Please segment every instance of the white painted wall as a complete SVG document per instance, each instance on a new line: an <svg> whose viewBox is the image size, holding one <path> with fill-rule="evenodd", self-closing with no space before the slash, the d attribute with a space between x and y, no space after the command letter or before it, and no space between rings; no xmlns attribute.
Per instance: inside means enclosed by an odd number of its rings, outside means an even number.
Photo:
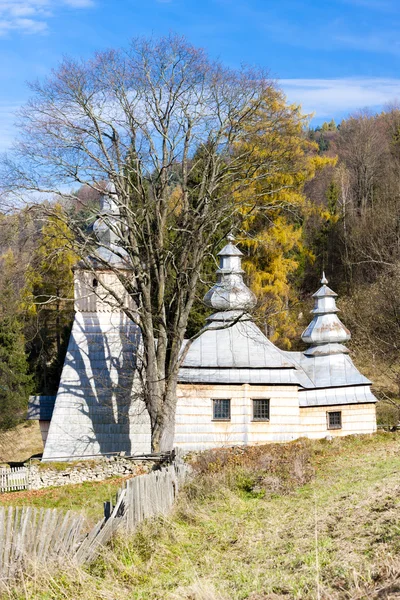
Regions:
<svg viewBox="0 0 400 600"><path fill-rule="evenodd" d="M234 386L230 385L200 385L180 384L178 390L178 397L175 434L175 445L186 450L203 449L225 446L255 444L290 441L299 436L300 428L300 412L298 398L297 386L252 386L248 384ZM213 399L225 399L231 399L231 421L212 421ZM252 400L266 398L270 399L270 421L252 421Z"/></svg>
<svg viewBox="0 0 400 600"><path fill-rule="evenodd" d="M252 386L248 384L234 386L230 385L198 385L180 384L178 391L178 398L175 433L175 445L185 450L195 450L236 445L253 445L277 442L286 442L301 437L322 438L328 435L339 436L354 434L367 434L376 431L375 404L344 405L324 407L299 408L298 391L296 386ZM231 421L212 421L212 399L230 398L231 402ZM270 398L270 421L252 421L252 400L259 398ZM342 429L327 429L327 410L342 412Z"/></svg>
<svg viewBox="0 0 400 600"><path fill-rule="evenodd" d="M372 403L366 404L340 405L325 407L304 407L300 409L300 414L301 426L304 432L304 435L310 438L320 438L329 435L337 437L354 434L369 434L375 432L377 428L376 423L376 405ZM327 411L341 411L342 415L342 429L327 429Z"/></svg>
<svg viewBox="0 0 400 600"><path fill-rule="evenodd" d="M120 310L120 307L113 296L100 284L104 283L107 288L111 288L123 301L124 305L134 309L134 304L131 298L113 272L97 270L95 274L89 271L81 269L76 269L74 275L75 302L74 307L76 312L87 312L91 313L102 312L111 312ZM94 280L98 281L97 287L93 287Z"/></svg>

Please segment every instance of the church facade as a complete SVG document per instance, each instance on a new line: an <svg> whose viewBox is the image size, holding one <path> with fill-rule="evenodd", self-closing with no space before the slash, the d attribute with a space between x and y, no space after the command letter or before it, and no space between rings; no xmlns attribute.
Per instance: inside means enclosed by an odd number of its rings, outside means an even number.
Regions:
<svg viewBox="0 0 400 600"><path fill-rule="evenodd" d="M217 282L203 299L212 311L200 336L183 348L185 357L180 367L174 445L188 451L226 446L286 442L302 437L314 438L373 433L376 429L375 398L371 392L371 382L359 372L353 363L344 344L351 336L337 316L336 296L323 275L320 289L314 294L315 304L312 321L301 337L307 348L302 352L284 352L271 343L250 317L257 299L244 283L240 251L230 238L219 254L220 266L217 272ZM150 426L148 414L140 395L140 383L136 375L137 350L140 344L140 329L129 320L105 290L118 284L115 274L99 266L94 279L92 271L79 266L75 271L75 319L53 411L49 410L49 398L33 397L29 411L30 418L40 419L45 441L43 460L59 460L119 452L131 455L150 452ZM101 242L101 250L119 269L129 268L120 250L115 253L117 242L104 224L116 209L111 202L103 203L103 222L101 216L94 231Z"/></svg>

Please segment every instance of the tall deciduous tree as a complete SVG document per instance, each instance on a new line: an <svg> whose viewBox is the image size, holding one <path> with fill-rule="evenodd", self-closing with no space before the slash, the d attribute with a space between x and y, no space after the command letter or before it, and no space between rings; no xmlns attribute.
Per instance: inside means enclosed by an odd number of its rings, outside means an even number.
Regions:
<svg viewBox="0 0 400 600"><path fill-rule="evenodd" d="M297 324L291 306L297 299L294 283L295 275L308 252L303 242L302 225L308 208L304 188L305 183L313 178L316 171L334 163L334 159L318 156L318 145L306 139L305 130L307 119L296 105L288 105L284 96L279 90L271 90L262 100L256 112L256 118L246 125L246 135L238 146L242 152L244 148L251 149L251 163L256 165L249 186L238 194L243 230L241 241L249 252L244 265L250 276L252 288L260 300L259 309L263 322L267 324L268 334L274 341L279 340L283 346L290 347L291 340L297 333ZM279 127L277 127L277 115L279 115Z"/></svg>
<svg viewBox="0 0 400 600"><path fill-rule="evenodd" d="M203 51L195 48L179 37L172 36L159 40L135 39L126 50L100 53L85 63L66 59L47 81L32 84L33 97L20 116L22 136L13 156L4 162L9 191L41 191L66 197L65 188L78 183L97 190L99 180L112 181L120 217L107 223L126 253L132 275L103 260L103 266L112 270L135 301L138 310L131 310L124 305L115 288L108 289L131 319L140 325L143 340L144 400L150 416L153 450L170 449L173 442L178 371L182 357L181 349L204 258L212 251L219 234L227 233L245 204L258 205L246 192L265 162L265 156L247 133L257 127L267 96L274 93L274 84L259 70L231 70L209 60ZM75 251L83 258L96 251L96 243L73 217L54 215L68 224L76 239ZM275 162L268 163L268 169L279 176L276 182L272 177L270 188L289 189L292 181L283 182L279 178L286 169L285 150L282 146ZM279 106L271 119L269 135L274 137L287 118Z"/></svg>

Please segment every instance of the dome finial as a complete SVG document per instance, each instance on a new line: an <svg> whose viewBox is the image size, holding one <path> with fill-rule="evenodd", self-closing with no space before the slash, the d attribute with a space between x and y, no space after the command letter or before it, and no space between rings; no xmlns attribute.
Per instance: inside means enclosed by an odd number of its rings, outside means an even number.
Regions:
<svg viewBox="0 0 400 600"><path fill-rule="evenodd" d="M320 282L323 286L324 285L328 284L328 280L326 278L325 273L323 270L322 277L322 278Z"/></svg>
<svg viewBox="0 0 400 600"><path fill-rule="evenodd" d="M226 237L229 243L233 243L235 241L235 237L231 231Z"/></svg>

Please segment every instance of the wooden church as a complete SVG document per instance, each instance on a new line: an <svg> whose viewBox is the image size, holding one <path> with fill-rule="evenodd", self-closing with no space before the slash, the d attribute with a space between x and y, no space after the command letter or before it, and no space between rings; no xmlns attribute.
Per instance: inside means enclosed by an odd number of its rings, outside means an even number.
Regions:
<svg viewBox="0 0 400 600"><path fill-rule="evenodd" d="M255 296L244 283L241 262L242 254L231 237L219 254L220 263L216 283L203 299L212 311L200 336L191 343L180 369L174 445L188 451L225 446L285 442L301 437L315 438L372 433L376 430L375 398L371 392L371 382L358 371L343 344L351 337L337 315L336 296L323 275L320 289L314 294L315 302L312 321L301 337L307 348L302 352L285 352L277 348L253 322L250 313L256 302ZM63 460L122 452L130 455L150 453L150 422L140 392L140 383L136 373L136 356L140 341L140 329L129 320L103 287L120 285L112 271L100 266L105 260L120 269L130 269L121 248L115 253L118 241L106 223L118 214L111 187L103 198L102 212L94 227L103 261L93 260L97 275L80 264L75 271L75 317L57 396L53 398L38 396L31 398L28 418L39 419L45 444L43 460Z"/></svg>

